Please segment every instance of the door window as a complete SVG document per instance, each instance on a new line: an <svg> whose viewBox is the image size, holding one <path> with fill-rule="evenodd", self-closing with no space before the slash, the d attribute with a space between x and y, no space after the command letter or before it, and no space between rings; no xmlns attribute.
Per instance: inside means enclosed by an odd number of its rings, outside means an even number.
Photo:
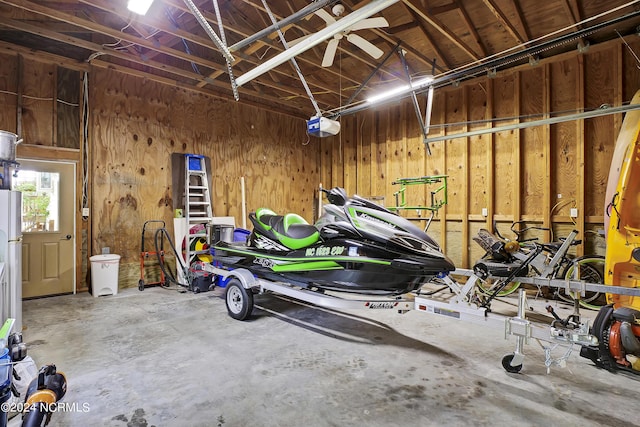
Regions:
<svg viewBox="0 0 640 427"><path fill-rule="evenodd" d="M56 172L43 172L27 170L20 170L17 177L13 178L12 183L13 190L22 191L22 232L58 232L60 227L59 212L60 188L60 174Z"/></svg>

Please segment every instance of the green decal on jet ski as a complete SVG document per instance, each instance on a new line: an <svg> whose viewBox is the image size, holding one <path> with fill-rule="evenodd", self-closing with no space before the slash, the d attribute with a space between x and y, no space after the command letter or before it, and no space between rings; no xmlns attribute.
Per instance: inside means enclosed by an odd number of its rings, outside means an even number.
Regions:
<svg viewBox="0 0 640 427"><path fill-rule="evenodd" d="M327 270L344 269L340 265L332 261L314 261L312 262L298 263L275 265L272 267L273 271L279 273L301 271L323 270Z"/></svg>

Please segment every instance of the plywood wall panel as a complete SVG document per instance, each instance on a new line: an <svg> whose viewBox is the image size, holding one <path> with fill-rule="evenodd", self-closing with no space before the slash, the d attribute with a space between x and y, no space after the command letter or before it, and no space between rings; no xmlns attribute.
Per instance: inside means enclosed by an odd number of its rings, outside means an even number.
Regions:
<svg viewBox="0 0 640 427"><path fill-rule="evenodd" d="M387 205L395 205L395 200L393 193L399 190L397 186L391 185L395 179L406 177L406 142L404 136L407 117L404 109L401 104L393 108L388 108L389 126L389 131L386 144L387 148L387 177L385 181ZM406 216L407 212L400 212L401 215Z"/></svg>
<svg viewBox="0 0 640 427"><path fill-rule="evenodd" d="M372 196L381 197L385 198L381 202L388 206L392 201L386 193L387 191L386 187L388 178L386 169L387 165L387 145L389 130L388 110L374 110L375 120L375 144L372 150L371 188L372 192Z"/></svg>
<svg viewBox="0 0 640 427"><path fill-rule="evenodd" d="M491 135L486 134L469 137L469 214L474 215L482 215L482 208L489 208L491 190L488 185L488 180L490 172L487 168L487 157L490 153L489 146ZM491 118L487 116L487 94L485 85L478 84L469 86L469 121L471 122L468 128L472 131L485 128L492 125L489 123L472 123L484 121Z"/></svg>
<svg viewBox="0 0 640 427"><path fill-rule="evenodd" d="M322 138L318 140L313 138L312 137L306 145L317 144L320 151L320 166L321 166L319 179L319 183L325 188L329 188L333 185L332 176L333 163L332 162L332 147L333 143L332 138Z"/></svg>
<svg viewBox="0 0 640 427"><path fill-rule="evenodd" d="M31 144L53 146L54 142L54 107L56 87L56 67L51 64L46 64L24 59L23 69L22 92L23 97L22 104L22 124L24 143Z"/></svg>
<svg viewBox="0 0 640 427"><path fill-rule="evenodd" d="M205 155L211 159L212 190L214 215L234 217L237 225L242 225L241 187L240 178L245 177L247 204L247 213L265 205L279 212L296 212L313 222L314 198L320 175L319 161L321 142L317 139L307 145L306 124L274 113L231 102L223 104L198 96L193 97L181 90L156 84L145 85L136 79L106 70L97 70L94 75L91 91L93 122L91 137L93 165L91 176L93 184L93 253L99 252L101 247L110 247L113 253L121 253L124 266L137 264L139 239L143 222L149 219L163 219L172 231L173 203L172 198L171 157L172 153L191 153ZM146 107L144 101L146 95L150 100Z"/></svg>
<svg viewBox="0 0 640 427"><path fill-rule="evenodd" d="M446 154L445 158L446 168L445 174L448 175L448 185L449 195L448 200L447 215L462 215L466 201L466 194L467 182L465 178L467 141L466 138L458 138L445 141L446 149ZM464 131L464 126L455 123L466 122L466 111L464 91L464 87L450 92L446 93L446 111L445 121L454 125L446 127L446 134L455 134Z"/></svg>
<svg viewBox="0 0 640 427"><path fill-rule="evenodd" d="M584 121L585 170L586 172L584 202L586 216L604 216L602 201L605 195L613 148L617 133L614 116L601 116ZM611 65L616 63L617 52L612 50L591 54L585 58L585 105L587 109L593 109L605 105L616 105L617 67Z"/></svg>
<svg viewBox="0 0 640 427"><path fill-rule="evenodd" d="M358 121L357 144L356 150L357 160L356 164L357 168L357 182L356 193L364 197L373 197L371 171L372 167L371 162L371 151L374 146L375 136L375 117L372 110L368 110L361 115L358 115Z"/></svg>
<svg viewBox="0 0 640 427"><path fill-rule="evenodd" d="M622 99L627 102L631 100L636 92L636 91L640 89L640 63L637 58L638 52L640 52L640 39L637 37L627 38L629 49L622 45L619 47L622 51L622 67L623 75L616 78L623 78L622 90L623 89Z"/></svg>
<svg viewBox="0 0 640 427"><path fill-rule="evenodd" d="M357 149L358 117L354 116L350 116L348 121L349 125L345 127L344 132L341 132L342 136L343 158L343 164L351 166L343 168L344 180L344 186L348 193L352 194L357 192L357 176L358 172L357 167Z"/></svg>
<svg viewBox="0 0 640 427"><path fill-rule="evenodd" d="M80 149L80 74L78 71L66 69L58 66L56 71L57 80L56 97L57 101L56 108L56 118L57 122L56 127L55 146L76 149Z"/></svg>
<svg viewBox="0 0 640 427"><path fill-rule="evenodd" d="M432 125L428 137L445 135L445 128L441 126L445 124L446 102L445 91L435 91L434 94L431 123ZM445 175L445 165L444 161L445 157L445 146L444 142L429 143L430 155L425 148L426 162L426 175Z"/></svg>
<svg viewBox="0 0 640 427"><path fill-rule="evenodd" d="M446 175L446 164L445 160L446 148L445 142L430 143L428 152L425 147L426 159L426 175ZM445 129L441 126L445 123L446 107L446 97L444 91L435 91L434 93L431 123L434 127L430 128L429 136L440 136L445 134ZM445 205L437 211L435 216L436 220L429 225L428 233L434 240L440 244L442 248L446 248L446 219L447 206Z"/></svg>
<svg viewBox="0 0 640 427"><path fill-rule="evenodd" d="M404 113L406 120L404 132L406 144L405 169L405 177L419 177L428 175L425 168L425 147L423 141L423 137L415 110L412 104L408 103L404 103ZM427 196L429 189L423 185L415 185L408 188L407 204L417 206L424 206L430 204L430 200ZM421 115L424 115L425 96L418 97L421 108ZM417 217L417 215L428 216L428 212L408 212L409 216ZM400 187L397 185L395 191Z"/></svg>
<svg viewBox="0 0 640 427"><path fill-rule="evenodd" d="M0 130L3 130L15 133L17 132L16 122L17 114L17 98L18 66L18 57L13 55L0 54Z"/></svg>
<svg viewBox="0 0 640 427"><path fill-rule="evenodd" d="M547 160L545 154L545 145L549 144L544 135L544 128L539 126L522 129L520 135L523 152L521 174L522 172L522 182L521 211L524 216L543 218L543 205L541 201L545 196L545 189L548 185L546 172L547 168ZM536 67L520 72L520 111L523 122L529 121L540 120L545 110L543 97L545 90L544 67Z"/></svg>
<svg viewBox="0 0 640 427"><path fill-rule="evenodd" d="M462 221L446 221L446 241L447 243L445 251L446 254L456 266L461 266L465 265L463 262L463 250L467 251L467 246L466 241L463 245L462 236L462 228L463 226Z"/></svg>
<svg viewBox="0 0 640 427"><path fill-rule="evenodd" d="M517 175L517 169L516 165L519 161L515 147L518 142L516 131L506 131L494 134L494 166L495 186L493 190L494 198L494 214L499 215L513 215L515 207L513 197L514 189L520 179ZM510 74L493 79L493 113L495 118L512 118L516 109L514 97L516 87L514 75ZM514 120L503 120L498 125L503 125L516 122Z"/></svg>
<svg viewBox="0 0 640 427"><path fill-rule="evenodd" d="M576 201L578 196L578 186L577 141L578 137L575 122L565 122L550 126L551 170L554 177L551 188L552 203L559 203L551 214L568 214L570 207L574 206L572 201ZM551 92L550 104L552 111L567 111L574 112L580 108L577 97L578 91L578 63L576 59L571 59L551 64L551 87L555 88Z"/></svg>
<svg viewBox="0 0 640 427"><path fill-rule="evenodd" d="M331 142L331 150L332 154L331 159L332 160L331 177L332 186L344 187L344 152L342 142L343 135L341 131L337 136L329 138ZM348 117L350 118L341 119L341 127L349 128L354 117Z"/></svg>

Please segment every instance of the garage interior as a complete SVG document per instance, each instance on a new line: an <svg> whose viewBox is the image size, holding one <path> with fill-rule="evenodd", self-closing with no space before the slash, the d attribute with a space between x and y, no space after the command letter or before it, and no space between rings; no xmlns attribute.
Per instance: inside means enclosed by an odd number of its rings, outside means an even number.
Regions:
<svg viewBox="0 0 640 427"><path fill-rule="evenodd" d="M50 425L164 426L175 425L640 425L635 414L639 348L618 349L621 358L591 360L585 348L601 349L613 339L594 330L627 324L633 348L640 335L638 282L640 267L637 208L637 155L617 147L637 147L640 79L640 1L557 0L546 2L503 0L284 0L152 0L146 14L131 11L127 0L0 0L0 129L15 158L1 158L3 191L11 181L22 193L20 264L10 262L0 229L2 320L16 315L10 283L18 277L21 319L15 325L38 368L52 363L67 376L66 406L52 414ZM234 245L253 231L246 245L257 247L252 215L268 209L280 215L295 213L308 224L319 224L328 197L320 189L336 188L388 209L437 243L436 250L453 266L400 293L381 288L384 274L347 293L343 281L304 283L297 279L272 288L273 277L244 266L230 268ZM580 295L586 279L555 271L544 278L540 270L516 271L503 282L479 237L482 229L525 252L536 243L575 240L560 262L599 257L597 284L631 289L624 297L591 287L579 297L595 299L572 303L567 286ZM192 175L200 175L206 188L204 240L194 239L188 192ZM55 204L39 206L29 185L37 175L37 190L57 189ZM103 296L97 279L115 270L113 289ZM478 287L504 282L509 295ZM366 299L368 310L339 305ZM272 258L255 258L263 269L274 265ZM328 249L315 243L287 250ZM23 416L12 414L8 425L20 425ZM333 239L320 229L318 243ZM363 240L358 219L351 222ZM613 303L608 315L600 307ZM230 227L234 242L225 242Z"/></svg>

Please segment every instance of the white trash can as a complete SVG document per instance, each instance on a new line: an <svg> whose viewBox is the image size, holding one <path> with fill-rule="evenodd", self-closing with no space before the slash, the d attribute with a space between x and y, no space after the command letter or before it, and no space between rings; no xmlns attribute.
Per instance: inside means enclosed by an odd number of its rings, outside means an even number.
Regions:
<svg viewBox="0 0 640 427"><path fill-rule="evenodd" d="M92 289L92 293L94 297L106 295L116 295L118 291L118 284L120 255L114 254L103 254L90 257L91 267Z"/></svg>

